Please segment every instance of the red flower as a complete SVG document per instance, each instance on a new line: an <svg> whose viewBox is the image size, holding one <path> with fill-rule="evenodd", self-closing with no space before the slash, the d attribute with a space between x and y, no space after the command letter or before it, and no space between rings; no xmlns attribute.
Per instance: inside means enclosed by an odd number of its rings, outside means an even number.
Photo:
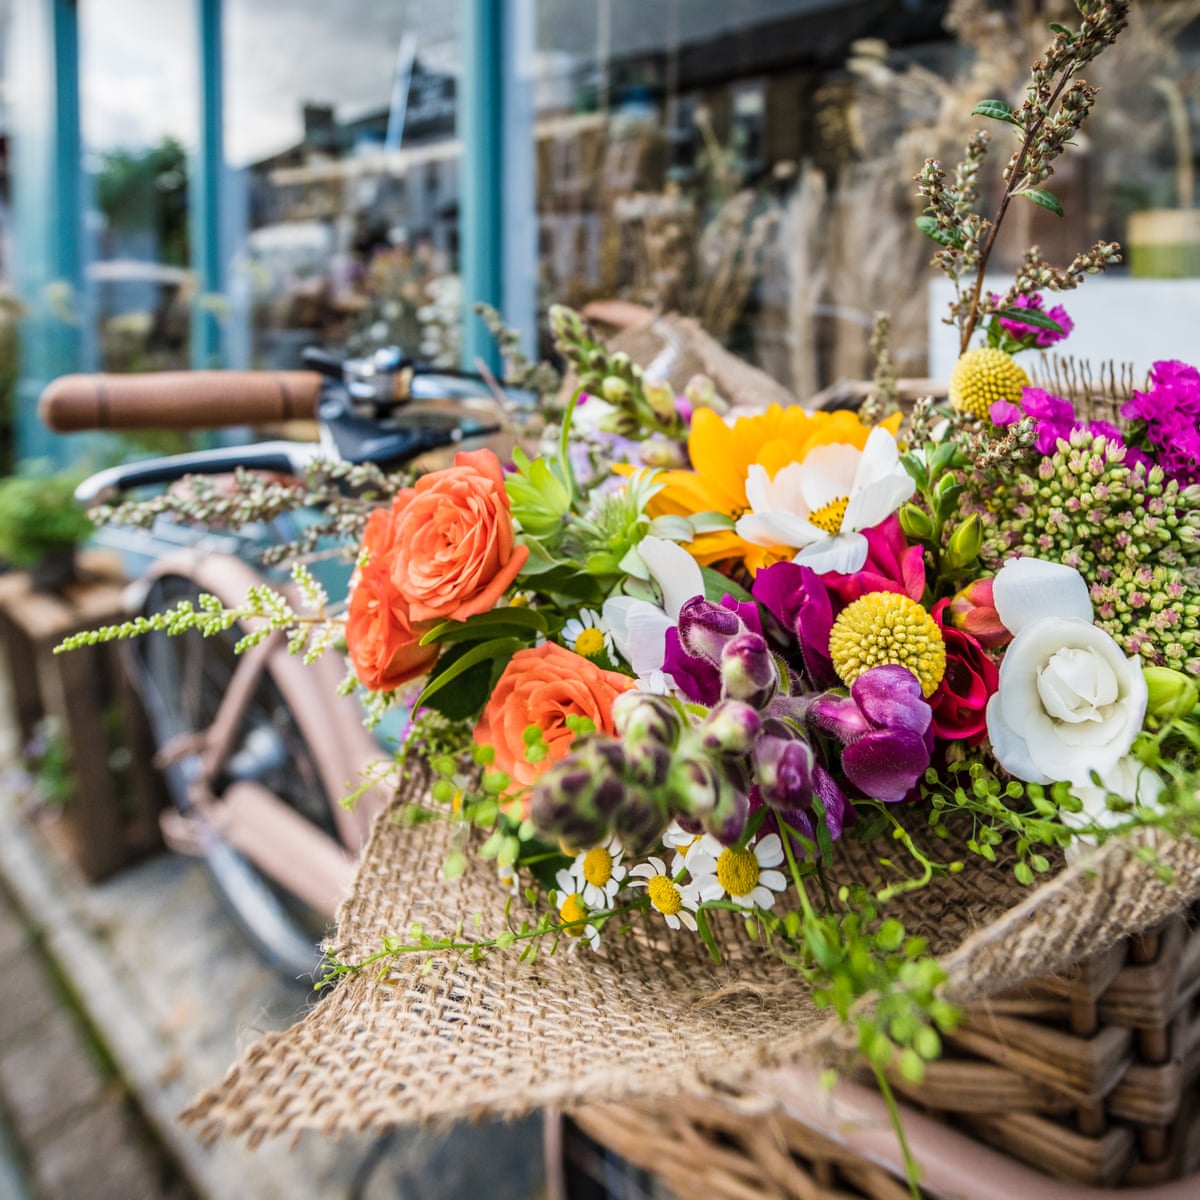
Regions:
<svg viewBox="0 0 1200 1200"><path fill-rule="evenodd" d="M975 638L945 622L944 615L950 601L943 599L933 607L932 616L941 629L946 651L946 668L942 682L928 701L932 709L932 728L937 737L955 740L966 740L977 745L986 736L986 711L989 700L998 688L999 676L998 669Z"/></svg>
<svg viewBox="0 0 1200 1200"><path fill-rule="evenodd" d="M988 577L973 581L952 598L949 604L949 619L953 626L969 634L981 645L994 650L1012 640L1012 635L1002 624L996 611L993 598L993 579Z"/></svg>

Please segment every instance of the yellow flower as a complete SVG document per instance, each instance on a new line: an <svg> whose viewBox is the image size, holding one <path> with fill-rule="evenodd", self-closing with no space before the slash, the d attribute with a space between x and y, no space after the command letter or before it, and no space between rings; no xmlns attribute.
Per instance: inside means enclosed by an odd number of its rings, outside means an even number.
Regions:
<svg viewBox="0 0 1200 1200"><path fill-rule="evenodd" d="M866 594L845 608L834 623L830 634L829 649L834 668L841 680L848 686L867 670L885 664L894 664L910 670L920 683L924 697L930 697L937 689L945 673L946 651L941 632L925 607L900 593L875 592Z"/></svg>
<svg viewBox="0 0 1200 1200"><path fill-rule="evenodd" d="M669 514L687 517L702 512L719 512L735 520L750 509L745 488L751 465L761 465L771 478L784 466L802 461L815 446L841 442L862 450L873 427L863 424L854 413L846 411L809 413L799 406L784 408L774 404L762 413L738 419L730 427L713 410L701 409L694 414L687 446L693 469L664 471L655 478L662 488L651 501L647 512L653 517ZM793 557L794 548L757 546L739 537L734 529L700 534L687 548L702 566L729 559L742 560L752 574L778 560ZM897 414L882 423L893 434L897 433L901 417ZM629 475L633 469L618 469Z"/></svg>
<svg viewBox="0 0 1200 1200"><path fill-rule="evenodd" d="M982 420L988 419L990 406L997 401L1003 400L1019 405L1024 388L1030 386L1028 375L1012 356L996 348L974 348L960 357L951 375L948 391L949 399L953 408Z"/></svg>

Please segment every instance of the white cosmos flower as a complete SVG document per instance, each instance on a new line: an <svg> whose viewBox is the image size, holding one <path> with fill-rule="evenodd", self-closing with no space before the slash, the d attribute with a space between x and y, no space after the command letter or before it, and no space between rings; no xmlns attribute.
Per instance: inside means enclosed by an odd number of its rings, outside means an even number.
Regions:
<svg viewBox="0 0 1200 1200"><path fill-rule="evenodd" d="M887 429L875 427L862 450L843 442L816 446L802 461L782 467L772 479L759 463L750 466L745 490L752 511L737 520L737 534L755 545L799 548L793 560L820 573L832 571L849 574L860 570L866 561L869 546L861 531L872 528L891 515L914 494L916 485L900 463L897 442Z"/></svg>
<svg viewBox="0 0 1200 1200"><path fill-rule="evenodd" d="M1127 755L1143 724L1148 696L1140 659L1127 656L1109 635L1092 624L1093 610L1086 583L1075 569L1034 557L1007 561L993 581L994 603L1002 624L1015 636L1001 663L998 689L987 707L987 727L995 757L1005 769L1020 779L1043 784L1061 780L1086 787L1094 770L1103 778Z"/></svg>
<svg viewBox="0 0 1200 1200"><path fill-rule="evenodd" d="M675 882L661 858L651 856L647 862L635 866L630 872L635 887L646 887L652 907L661 914L669 927L676 930L682 926L694 932L698 929L694 913L700 900L694 885L680 885Z"/></svg>
<svg viewBox="0 0 1200 1200"><path fill-rule="evenodd" d="M726 894L734 904L748 908L771 909L776 894L786 889L787 879L783 872L774 869L784 862L784 853L779 835L773 833L742 850L716 846L721 852L714 858L707 845L698 849L689 857L688 865L697 894L702 901L719 899Z"/></svg>
<svg viewBox="0 0 1200 1200"><path fill-rule="evenodd" d="M638 552L663 597L662 608L647 601L626 596L612 597L604 603L602 615L618 652L632 667L643 690L665 693L667 681L662 672L666 651L666 632L677 624L681 607L688 600L704 593L703 578L698 564L682 546L667 540L647 535L638 546Z"/></svg>

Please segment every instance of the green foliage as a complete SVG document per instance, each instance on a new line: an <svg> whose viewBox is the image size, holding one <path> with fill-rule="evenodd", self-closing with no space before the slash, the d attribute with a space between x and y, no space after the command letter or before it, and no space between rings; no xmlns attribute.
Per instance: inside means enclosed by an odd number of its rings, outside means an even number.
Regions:
<svg viewBox="0 0 1200 1200"><path fill-rule="evenodd" d="M74 498L75 478L70 476L35 474L36 466L25 473L0 481L0 556L19 567L32 567L54 553L70 549L80 544L92 533L93 525Z"/></svg>

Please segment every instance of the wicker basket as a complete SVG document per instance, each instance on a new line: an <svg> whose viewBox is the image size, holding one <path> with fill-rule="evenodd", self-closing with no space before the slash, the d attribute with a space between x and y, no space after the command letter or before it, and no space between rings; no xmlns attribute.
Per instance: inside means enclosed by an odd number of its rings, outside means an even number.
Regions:
<svg viewBox="0 0 1200 1200"><path fill-rule="evenodd" d="M937 1117L958 1132L967 1131L1048 1175L1097 1188L1146 1187L1190 1176L1200 1168L1200 930L1189 925L1200 913L1193 910L1144 935L1130 937L1074 969L968 1009L966 1022L948 1041L946 1057L930 1065L920 1087L894 1081L912 1107ZM796 1120L683 1098L670 1106L646 1104L594 1107L572 1114L588 1135L657 1175L686 1198L702 1178L705 1196L718 1200L831 1200L850 1197L897 1200L909 1195L892 1168L865 1157L853 1146ZM1200 1194L1200 1178L1184 1184L1181 1195Z"/></svg>

